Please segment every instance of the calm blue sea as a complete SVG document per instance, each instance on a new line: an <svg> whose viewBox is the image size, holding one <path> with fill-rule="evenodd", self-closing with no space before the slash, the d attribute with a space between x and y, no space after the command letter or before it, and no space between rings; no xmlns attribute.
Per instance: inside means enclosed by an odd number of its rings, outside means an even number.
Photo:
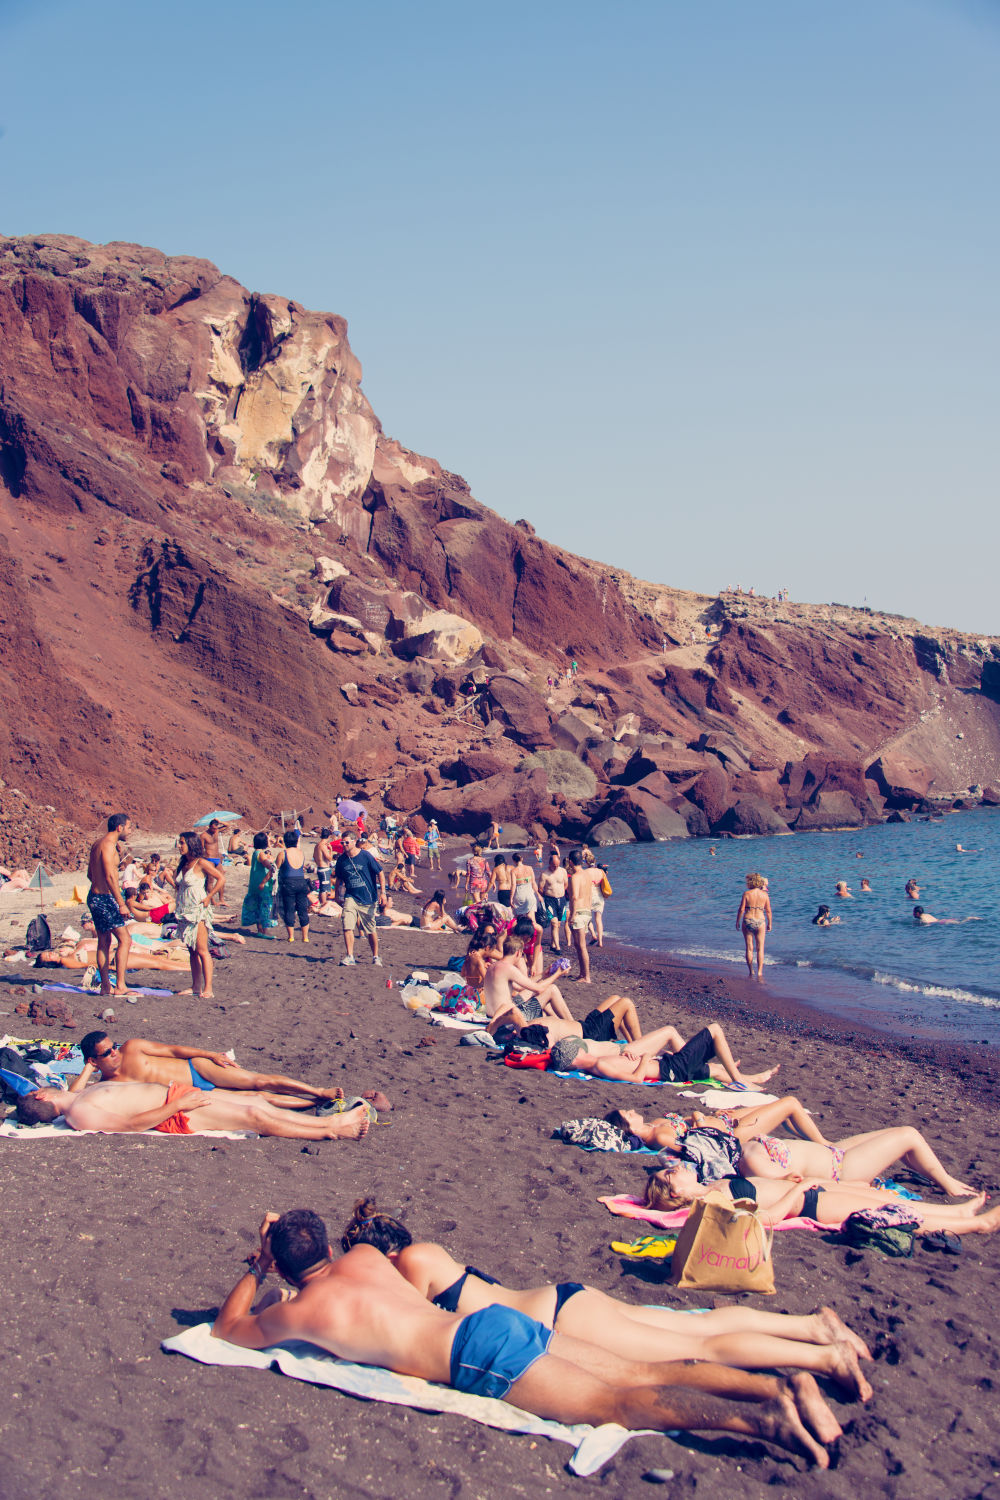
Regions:
<svg viewBox="0 0 1000 1500"><path fill-rule="evenodd" d="M605 914L607 933L622 942L667 951L713 968L725 968L744 975L743 940L734 923L746 873L756 870L768 877L775 923L766 945L765 987L840 1016L855 1016L896 1035L1000 1045L1000 815L999 809L949 815L941 821L878 826L854 832L634 845L604 851L614 890ZM982 919L956 925L918 926L902 887L911 875L921 884L920 904L934 916ZM821 902L842 918L840 925L821 930L810 923ZM847 880L855 899L836 899L833 888L839 879ZM862 876L870 880L873 894L860 894ZM975 852L957 853L957 842Z"/></svg>

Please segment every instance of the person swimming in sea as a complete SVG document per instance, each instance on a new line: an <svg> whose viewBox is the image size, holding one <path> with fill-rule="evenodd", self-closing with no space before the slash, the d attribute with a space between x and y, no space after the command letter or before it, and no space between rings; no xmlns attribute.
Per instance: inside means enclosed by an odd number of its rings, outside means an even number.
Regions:
<svg viewBox="0 0 1000 1500"><path fill-rule="evenodd" d="M853 899L853 894L844 880L840 880L836 882L835 892L835 896L844 899Z"/></svg>
<svg viewBox="0 0 1000 1500"><path fill-rule="evenodd" d="M839 924L841 920L840 916L831 917L829 905L820 905L817 913L812 920L812 924L824 927Z"/></svg>

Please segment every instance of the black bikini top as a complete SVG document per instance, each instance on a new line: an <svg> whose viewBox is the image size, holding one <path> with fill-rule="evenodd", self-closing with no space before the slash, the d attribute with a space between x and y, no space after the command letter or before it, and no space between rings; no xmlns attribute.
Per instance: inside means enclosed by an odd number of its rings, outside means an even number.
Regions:
<svg viewBox="0 0 1000 1500"><path fill-rule="evenodd" d="M726 1179L727 1185L733 1199L748 1199L757 1202L757 1191L753 1182L746 1178L738 1175L734 1175Z"/></svg>
<svg viewBox="0 0 1000 1500"><path fill-rule="evenodd" d="M470 1275L487 1284L498 1285L497 1279L471 1266L467 1266L464 1272L454 1283L432 1299L432 1303L445 1312L454 1313L458 1311L458 1304L465 1281Z"/></svg>

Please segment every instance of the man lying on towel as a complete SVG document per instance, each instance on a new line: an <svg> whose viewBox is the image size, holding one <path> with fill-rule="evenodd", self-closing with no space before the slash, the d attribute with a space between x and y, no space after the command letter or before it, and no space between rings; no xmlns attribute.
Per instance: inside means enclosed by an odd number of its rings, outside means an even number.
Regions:
<svg viewBox="0 0 1000 1500"><path fill-rule="evenodd" d="M97 1080L141 1082L184 1086L209 1092L215 1089L263 1092L269 1103L282 1108L305 1109L328 1100L337 1100L343 1097L342 1089L315 1087L285 1075L258 1073L239 1067L225 1054L202 1048L164 1044L141 1038L130 1039L119 1048L109 1038L106 1032L98 1030L87 1034L80 1043L85 1062L83 1070L70 1085L70 1092L79 1092ZM389 1108L388 1100L374 1092L369 1096L379 1110Z"/></svg>
<svg viewBox="0 0 1000 1500"><path fill-rule="evenodd" d="M261 1249L226 1299L213 1327L213 1336L246 1348L263 1349L292 1340L305 1340L341 1358L448 1385L462 1392L499 1398L542 1418L568 1423L616 1423L631 1429L727 1431L761 1437L828 1467L823 1444L834 1440L841 1430L813 1381L761 1376L706 1362L637 1363L555 1331L512 1308L495 1304L465 1317L439 1309L407 1282L386 1257L371 1245L359 1243L335 1262L323 1220L311 1210L299 1209L280 1216L268 1213L261 1227ZM296 1291L286 1301L269 1294L253 1313L254 1295L273 1267Z"/></svg>
<svg viewBox="0 0 1000 1500"><path fill-rule="evenodd" d="M45 1086L19 1098L16 1119L23 1124L50 1123L61 1115L72 1129L110 1133L130 1133L153 1130L168 1134L196 1134L208 1131L250 1131L262 1135L312 1140L361 1138L367 1133L374 1110L364 1101L346 1112L320 1117L303 1118L275 1106L256 1092L217 1090L210 1093L183 1083L164 1084L114 1081L92 1084L78 1093Z"/></svg>
<svg viewBox="0 0 1000 1500"><path fill-rule="evenodd" d="M550 1046L550 1067L561 1072L578 1071L609 1079L636 1082L678 1082L709 1077L759 1087L768 1081L778 1069L774 1067L759 1073L743 1073L733 1056L721 1026L713 1022L686 1042L673 1026L661 1027L622 1047L610 1040L582 1040L576 1036L565 1036L550 1044L548 1024L542 1023L520 1029L519 1041L538 1042L541 1051ZM503 1044L505 1037L501 1029L496 1034L497 1041Z"/></svg>

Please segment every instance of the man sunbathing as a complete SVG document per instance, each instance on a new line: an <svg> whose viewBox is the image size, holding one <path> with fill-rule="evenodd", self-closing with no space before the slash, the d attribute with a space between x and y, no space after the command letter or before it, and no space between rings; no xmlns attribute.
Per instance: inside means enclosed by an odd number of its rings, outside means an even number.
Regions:
<svg viewBox="0 0 1000 1500"><path fill-rule="evenodd" d="M462 1392L497 1397L543 1418L568 1423L618 1423L630 1429L727 1431L764 1438L827 1467L829 1459L822 1445L840 1435L839 1425L814 1385L799 1398L797 1388L782 1380L704 1363L639 1363L553 1330L510 1307L492 1305L464 1317L435 1308L374 1246L360 1243L334 1262L324 1222L313 1211L300 1209L278 1216L268 1213L261 1227L261 1250L227 1297L213 1327L213 1336L246 1348L263 1349L295 1339L305 1340L341 1358L444 1384ZM297 1291L288 1301L265 1298L257 1312L251 1311L256 1292L273 1266ZM719 1398L717 1389L736 1399Z"/></svg>
<svg viewBox="0 0 1000 1500"><path fill-rule="evenodd" d="M734 1058L721 1026L711 1022L686 1043L673 1026L661 1027L622 1048L613 1041L582 1041L576 1037L566 1037L552 1044L550 1067L561 1072L580 1071L604 1078L634 1082L675 1082L708 1077L760 1087L778 1071L776 1067L752 1074L743 1072Z"/></svg>
<svg viewBox="0 0 1000 1500"><path fill-rule="evenodd" d="M21 1097L17 1106L17 1121L30 1125L51 1122L62 1115L70 1129L108 1133L134 1133L148 1130L187 1135L216 1130L245 1130L261 1135L314 1140L363 1138L376 1111L364 1100L348 1111L319 1118L299 1118L255 1091L214 1090L211 1094L189 1085L114 1081L95 1083L77 1093L45 1086ZM189 1117L197 1111L194 1123Z"/></svg>
<svg viewBox="0 0 1000 1500"><path fill-rule="evenodd" d="M613 1042L617 1039L629 1042L641 1040L642 1028L635 1005L630 998L613 994L590 1011L582 1022L544 1016L539 1024L528 1024L523 1019L523 1003L501 1015L487 1028L501 1046L514 1039L538 1043L540 1050L550 1049L554 1043L567 1039L598 1043Z"/></svg>
<svg viewBox="0 0 1000 1500"><path fill-rule="evenodd" d="M216 1089L266 1093L270 1103L280 1107L305 1109L325 1101L343 1099L343 1089L317 1087L281 1074L266 1074L241 1068L225 1054L202 1048L165 1044L134 1037L118 1048L104 1031L97 1030L85 1035L80 1044L85 1061L83 1070L70 1085L70 1092L79 1092L97 1080L182 1085L209 1092ZM373 1092L370 1097L379 1109L389 1109L388 1099Z"/></svg>

